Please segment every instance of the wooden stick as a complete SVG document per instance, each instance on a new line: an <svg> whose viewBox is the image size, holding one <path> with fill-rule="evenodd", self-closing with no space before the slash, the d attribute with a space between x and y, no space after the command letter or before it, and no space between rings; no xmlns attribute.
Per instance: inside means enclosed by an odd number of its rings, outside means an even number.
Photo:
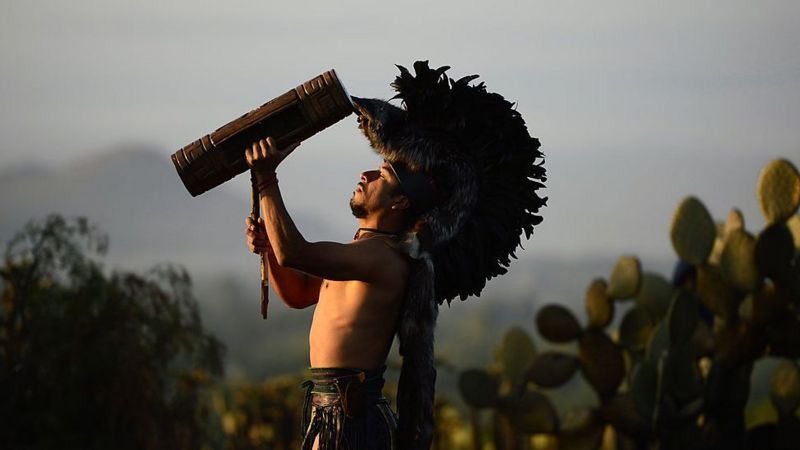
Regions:
<svg viewBox="0 0 800 450"><path fill-rule="evenodd" d="M269 299L268 288L269 272L268 257L267 252L260 252L260 259L261 287L261 314L263 319L267 319L267 314ZM260 198L257 180L255 173L251 168L251 187L252 191L251 202L251 219L257 228L260 215Z"/></svg>

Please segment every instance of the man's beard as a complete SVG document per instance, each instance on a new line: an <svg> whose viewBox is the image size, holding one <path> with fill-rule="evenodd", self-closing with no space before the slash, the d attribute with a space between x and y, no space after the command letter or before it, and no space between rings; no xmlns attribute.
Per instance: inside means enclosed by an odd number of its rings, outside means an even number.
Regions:
<svg viewBox="0 0 800 450"><path fill-rule="evenodd" d="M354 217L358 219L365 218L367 215L367 211L364 205L356 203L354 197L352 197L349 203L351 211Z"/></svg>

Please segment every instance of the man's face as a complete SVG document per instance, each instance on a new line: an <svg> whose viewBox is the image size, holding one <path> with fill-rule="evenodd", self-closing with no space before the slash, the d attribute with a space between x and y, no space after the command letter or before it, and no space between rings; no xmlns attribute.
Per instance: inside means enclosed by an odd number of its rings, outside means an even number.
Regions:
<svg viewBox="0 0 800 450"><path fill-rule="evenodd" d="M376 170L372 170L363 172L350 201L351 210L356 218L363 218L369 215L382 210L391 208L391 205L398 195L403 195L398 181L388 163L384 163Z"/></svg>

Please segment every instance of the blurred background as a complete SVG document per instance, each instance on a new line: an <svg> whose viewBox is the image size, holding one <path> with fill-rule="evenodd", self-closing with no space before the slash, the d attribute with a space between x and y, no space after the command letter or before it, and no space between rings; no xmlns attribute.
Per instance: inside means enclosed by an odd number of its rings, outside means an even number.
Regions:
<svg viewBox="0 0 800 450"><path fill-rule="evenodd" d="M541 140L548 177L544 219L504 277L490 281L482 296L442 308L435 347L442 362L438 388L468 420L456 388L459 370L490 364L508 327L519 326L534 333L533 318L544 303L562 303L584 321L584 292L592 278L609 276L619 255L636 254L644 270L670 277L677 258L670 242L670 222L678 203L689 194L701 198L715 220L723 221L732 207L741 209L747 230L759 230L767 225L759 210L755 188L760 168L779 156L798 162L797 118L800 114L800 5L791 1L650 2L496 2L449 1L384 4L361 2L196 1L136 2L81 0L58 2L32 0L7 4L0 19L0 136L0 241L7 242L31 219L43 220L50 213L86 218L108 235L108 251L98 262L105 273L143 273L156 264L171 263L186 267L204 329L224 344L219 383L246 387L297 376L308 365L307 336L312 310L288 310L273 293L270 319L263 322L258 313L258 259L245 248L244 221L250 209L249 177L242 175L194 199L184 189L169 158L180 147L332 67L352 95L389 99L397 64L410 67L416 59L450 67L451 78L478 73L489 89L516 103L532 135ZM281 167L281 188L292 216L308 240L349 241L356 226L346 205L361 171L380 164L350 117L305 142ZM579 379L557 404L560 414L592 394ZM272 449L269 427L251 433L243 442ZM751 390L756 403L767 398L767 386ZM228 433L235 419L218 420L219 434ZM395 350L390 358L390 381L400 360Z"/></svg>

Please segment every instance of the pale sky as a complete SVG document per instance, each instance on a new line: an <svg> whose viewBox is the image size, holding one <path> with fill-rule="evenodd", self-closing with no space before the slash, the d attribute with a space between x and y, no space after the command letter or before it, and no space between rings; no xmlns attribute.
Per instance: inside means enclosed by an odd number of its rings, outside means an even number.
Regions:
<svg viewBox="0 0 800 450"><path fill-rule="evenodd" d="M682 196L692 193L704 198L719 219L735 204L760 223L753 193L759 167L774 157L785 156L799 163L800 69L800 7L799 1L627 2L512 2L426 1L384 2L156 1L76 0L68 2L7 0L0 21L0 134L0 168L36 161L55 166L112 149L114 145L137 142L163 149L165 157L187 143L329 68L335 68L352 95L388 98L396 64L410 66L416 59L429 59L433 66L450 65L452 78L477 73L489 88L516 102L533 136L541 138L551 180L547 194L552 198L535 244L542 251L571 254L638 251L662 255L670 251L665 236L670 214ZM345 198L359 171L378 163L350 118L306 142L282 171L290 206L346 217ZM237 178L230 186L245 193L246 181Z"/></svg>

